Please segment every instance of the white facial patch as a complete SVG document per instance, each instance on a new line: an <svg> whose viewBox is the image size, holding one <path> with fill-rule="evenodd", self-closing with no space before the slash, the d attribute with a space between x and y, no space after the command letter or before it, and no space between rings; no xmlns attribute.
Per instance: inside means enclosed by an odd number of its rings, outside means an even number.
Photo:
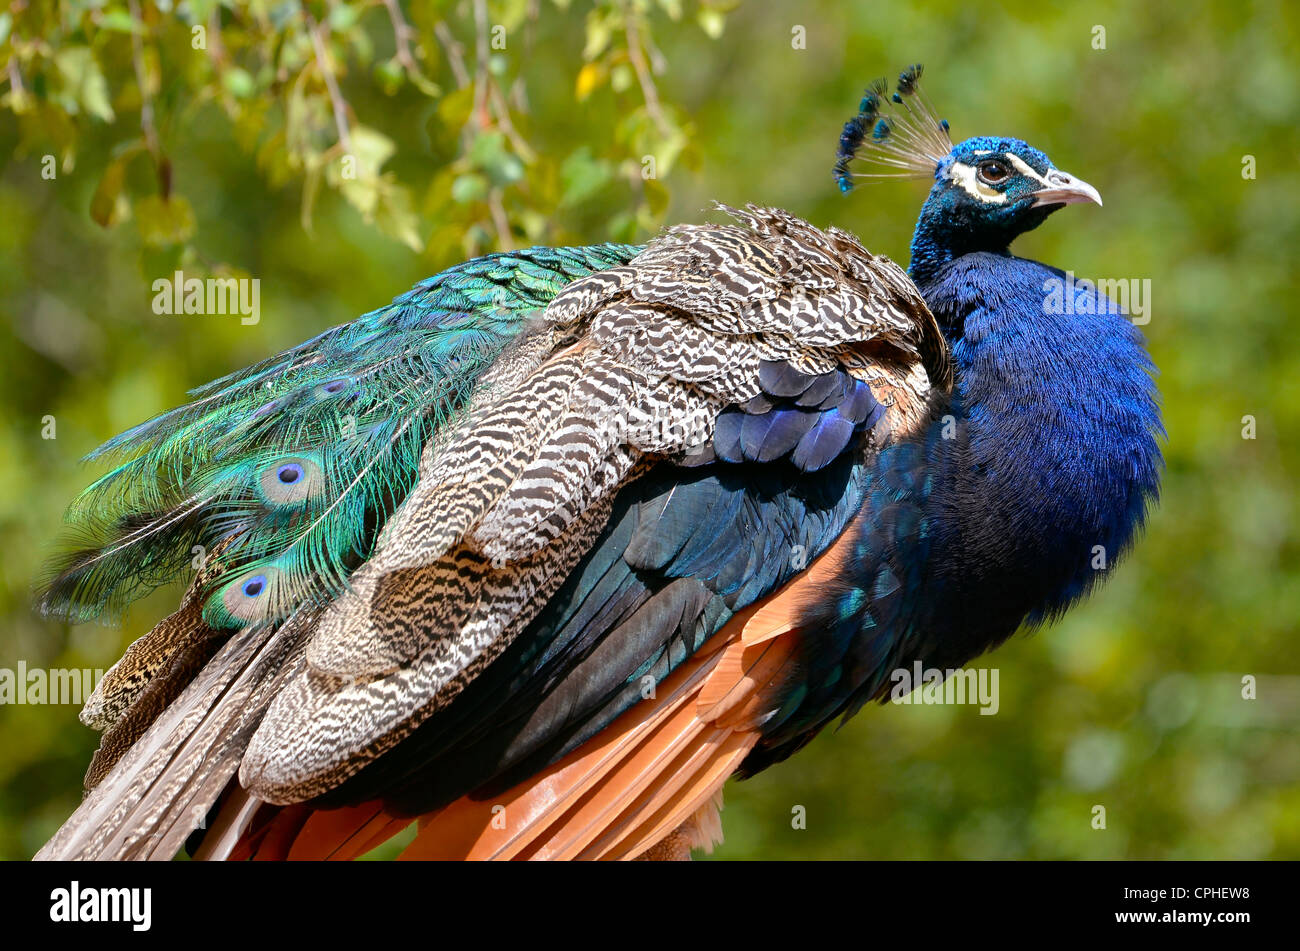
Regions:
<svg viewBox="0 0 1300 951"><path fill-rule="evenodd" d="M975 167L958 162L954 162L951 166L949 172L949 178L974 197L987 203L994 204L1001 204L1006 202L1008 196L978 181Z"/></svg>
<svg viewBox="0 0 1300 951"><path fill-rule="evenodd" d="M1045 187L1051 187L1051 184L1041 175L1016 155L1007 153L1004 157L1019 173L1040 183Z"/></svg>

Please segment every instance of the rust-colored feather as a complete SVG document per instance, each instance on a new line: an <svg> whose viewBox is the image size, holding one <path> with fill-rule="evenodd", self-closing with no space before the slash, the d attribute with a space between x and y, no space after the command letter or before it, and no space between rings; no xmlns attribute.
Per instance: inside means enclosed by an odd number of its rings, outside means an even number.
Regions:
<svg viewBox="0 0 1300 951"><path fill-rule="evenodd" d="M680 839L707 849L718 839L717 811L722 787L760 738L756 727L778 704L801 633L792 629L747 646L742 637L755 614L775 601L803 596L801 586L789 585L755 610L742 612L664 682L654 694L570 754L512 789L487 797L467 796L419 820L421 830L400 857L405 860L634 858L665 842L664 855L680 849ZM232 853L232 858L347 859L358 857L399 832L410 820L387 814L377 802L313 814L305 820L288 808Z"/></svg>

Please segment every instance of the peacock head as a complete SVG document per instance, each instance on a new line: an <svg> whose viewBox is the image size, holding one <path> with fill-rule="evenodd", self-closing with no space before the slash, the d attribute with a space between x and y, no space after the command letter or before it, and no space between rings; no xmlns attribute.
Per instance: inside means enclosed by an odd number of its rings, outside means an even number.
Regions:
<svg viewBox="0 0 1300 951"><path fill-rule="evenodd" d="M933 178L934 184L922 209L913 246L914 263L918 255L950 257L974 251L1005 252L1015 237L1038 226L1053 212L1069 203L1102 201L1094 187L1055 167L1044 153L1019 139L979 136L952 146L947 120L939 119L920 89L921 65L915 65L902 72L892 95L885 80L879 80L866 90L858 115L845 124L833 174L842 192L851 191L855 179ZM850 171L850 163L860 160L875 166L867 172Z"/></svg>

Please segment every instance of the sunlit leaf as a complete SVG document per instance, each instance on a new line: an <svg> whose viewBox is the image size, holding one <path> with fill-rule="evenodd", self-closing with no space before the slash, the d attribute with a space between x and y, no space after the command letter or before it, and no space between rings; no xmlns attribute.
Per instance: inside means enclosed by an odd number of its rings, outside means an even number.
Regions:
<svg viewBox="0 0 1300 951"><path fill-rule="evenodd" d="M256 84L252 76L244 69L237 67L232 67L224 71L222 78L224 87L233 95L242 99L250 97L255 91Z"/></svg>
<svg viewBox="0 0 1300 951"><path fill-rule="evenodd" d="M628 63L620 63L610 71L610 84L615 93L622 93L631 88L635 80L633 69Z"/></svg>
<svg viewBox="0 0 1300 951"><path fill-rule="evenodd" d="M65 47L54 55L54 61L63 80L65 90L69 97L64 100L74 111L78 108L105 122L112 122L115 117L109 98L107 82L89 47L81 46Z"/></svg>
<svg viewBox="0 0 1300 951"><path fill-rule="evenodd" d="M412 209L409 191L399 186L393 186L384 191L376 215L376 221L381 231L400 241L413 251L420 252L424 246L419 233L419 221Z"/></svg>
<svg viewBox="0 0 1300 951"><path fill-rule="evenodd" d="M594 59L607 49L613 39L613 17L611 13L597 9L592 11L588 16L586 23L586 42L582 53L583 59L589 61Z"/></svg>
<svg viewBox="0 0 1300 951"><path fill-rule="evenodd" d="M395 57L382 61L375 67L374 74L382 89L389 95L394 94L405 82L406 73Z"/></svg>
<svg viewBox="0 0 1300 951"><path fill-rule="evenodd" d="M487 197L489 185L487 180L484 176L474 173L457 176L451 187L451 197L456 201L463 204L483 200Z"/></svg>
<svg viewBox="0 0 1300 951"><path fill-rule="evenodd" d="M91 200L90 209L91 219L104 228L112 227L118 220L118 201L125 179L127 156L122 156L110 162L106 168Z"/></svg>
<svg viewBox="0 0 1300 951"><path fill-rule="evenodd" d="M704 8L699 11L696 19L702 30L711 38L716 40L723 34L725 23L725 18L723 14L714 9Z"/></svg>
<svg viewBox="0 0 1300 951"><path fill-rule="evenodd" d="M594 158L590 147L584 145L567 157L561 166L562 196L562 205L576 205L596 194L607 184L613 174L609 162Z"/></svg>
<svg viewBox="0 0 1300 951"><path fill-rule="evenodd" d="M593 91L599 87L606 77L606 71L603 64L596 62L592 62L584 65L579 71L575 85L575 95L578 101L585 101Z"/></svg>
<svg viewBox="0 0 1300 951"><path fill-rule="evenodd" d="M148 245L158 247L186 242L195 232L195 218L193 210L188 201L179 195L174 194L165 200L160 196L148 196L137 201L134 206L136 220L142 240Z"/></svg>
<svg viewBox="0 0 1300 951"><path fill-rule="evenodd" d="M128 33L144 33L142 25L136 22L126 10L113 9L104 12L100 17L98 23L101 29L117 32Z"/></svg>
<svg viewBox="0 0 1300 951"><path fill-rule="evenodd" d="M351 150L356 159L359 175L378 172L396 150L396 145L391 138L367 126L355 125L350 129Z"/></svg>

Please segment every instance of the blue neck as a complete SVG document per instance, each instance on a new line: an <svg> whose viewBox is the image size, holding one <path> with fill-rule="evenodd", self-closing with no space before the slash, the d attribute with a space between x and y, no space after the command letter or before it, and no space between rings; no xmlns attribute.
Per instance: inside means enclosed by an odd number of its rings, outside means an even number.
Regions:
<svg viewBox="0 0 1300 951"><path fill-rule="evenodd" d="M1104 577L1130 543L1158 489L1160 455L1155 436L1162 432L1150 363L1137 330L1123 315L1095 313L1106 300L1088 285L1075 288L1075 308L1045 306L1045 282L1064 277L1061 271L1004 253L938 254L912 266L920 289L947 336L953 352L956 382L951 410L957 431L942 439L938 423L928 451L937 475L927 508L934 518L935 560L949 572L946 602L956 606L961 619L979 617L984 636L1057 614Z"/></svg>
<svg viewBox="0 0 1300 951"><path fill-rule="evenodd" d="M944 267L959 257L978 252L1007 256L1012 242L1017 236L1038 226L1052 212L1046 208L1022 210L1010 206L1002 213L992 214L986 209L962 201L958 190L945 181L937 181L921 210L911 245L910 276L918 286L932 282Z"/></svg>

